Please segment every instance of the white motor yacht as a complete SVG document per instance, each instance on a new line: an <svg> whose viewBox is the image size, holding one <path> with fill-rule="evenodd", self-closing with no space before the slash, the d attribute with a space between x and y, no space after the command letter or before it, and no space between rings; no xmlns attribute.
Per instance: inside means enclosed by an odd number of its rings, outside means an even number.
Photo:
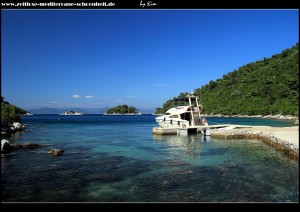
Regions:
<svg viewBox="0 0 300 212"><path fill-rule="evenodd" d="M185 98L181 98L176 100L183 101L188 101L188 105L181 106L177 106L166 111L166 113L162 115L155 118L159 126L163 128L186 128L196 126L208 126L207 122L205 118L201 118L201 113L203 108L202 104L199 104L199 97L192 94L193 95L189 95Z"/></svg>
<svg viewBox="0 0 300 212"><path fill-rule="evenodd" d="M67 111L58 115L83 115L83 113L81 112L69 111Z"/></svg>

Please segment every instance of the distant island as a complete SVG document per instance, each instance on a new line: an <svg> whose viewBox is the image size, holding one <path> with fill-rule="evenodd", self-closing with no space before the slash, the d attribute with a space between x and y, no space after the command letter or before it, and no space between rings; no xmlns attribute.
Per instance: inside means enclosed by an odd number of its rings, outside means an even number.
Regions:
<svg viewBox="0 0 300 212"><path fill-rule="evenodd" d="M135 107L126 105L126 104L122 105L119 105L115 107L109 109L103 114L106 115L141 115Z"/></svg>

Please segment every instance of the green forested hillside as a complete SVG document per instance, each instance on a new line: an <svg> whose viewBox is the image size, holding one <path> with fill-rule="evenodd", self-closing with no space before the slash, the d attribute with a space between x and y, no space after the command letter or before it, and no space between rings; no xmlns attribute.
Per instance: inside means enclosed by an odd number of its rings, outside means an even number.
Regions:
<svg viewBox="0 0 300 212"><path fill-rule="evenodd" d="M20 116L27 113L28 112L20 108L15 106L16 105L12 105L8 102L3 100L5 99L1 96L1 126L3 121L3 123L11 123L15 121L20 121Z"/></svg>
<svg viewBox="0 0 300 212"><path fill-rule="evenodd" d="M203 112L208 114L245 115L271 115L278 114L299 116L299 42L296 45L289 49L284 50L281 54L276 54L269 58L250 63L224 75L222 79L212 80L207 84L201 87L196 89L194 93L200 97L201 102L204 106ZM163 113L175 104L173 100L168 100L163 106L163 108L157 108L156 113ZM181 93L179 97L186 95L188 93Z"/></svg>

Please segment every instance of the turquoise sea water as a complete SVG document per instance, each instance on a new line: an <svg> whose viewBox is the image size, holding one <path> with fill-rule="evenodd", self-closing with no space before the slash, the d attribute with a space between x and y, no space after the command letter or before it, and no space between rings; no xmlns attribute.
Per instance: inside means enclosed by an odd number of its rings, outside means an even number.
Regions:
<svg viewBox="0 0 300 212"><path fill-rule="evenodd" d="M299 202L299 161L293 160L283 153L257 140L239 139L230 140L205 137L201 135L177 136L178 135L160 136L152 135L152 127L157 126L153 115L129 116L112 116L94 115L72 116L46 115L35 115L22 118L22 123L29 125L26 131L14 134L8 138L11 142L26 143L26 142L43 144L40 148L29 150L17 150L11 156L1 159L1 202L8 202ZM233 118L207 118L209 124L218 123L227 123L278 126L290 126L291 122L279 120ZM56 157L51 156L46 153L53 148L65 149L64 155Z"/></svg>

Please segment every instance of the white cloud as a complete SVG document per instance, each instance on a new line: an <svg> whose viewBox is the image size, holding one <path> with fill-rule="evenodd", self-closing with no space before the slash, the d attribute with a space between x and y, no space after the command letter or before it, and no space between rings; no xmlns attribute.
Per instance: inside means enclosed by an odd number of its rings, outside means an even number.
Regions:
<svg viewBox="0 0 300 212"><path fill-rule="evenodd" d="M117 99L116 102L125 102L123 100Z"/></svg>
<svg viewBox="0 0 300 212"><path fill-rule="evenodd" d="M154 84L155 87L166 87L168 85L164 84Z"/></svg>
<svg viewBox="0 0 300 212"><path fill-rule="evenodd" d="M94 98L94 96L85 96L85 98L89 99Z"/></svg>
<svg viewBox="0 0 300 212"><path fill-rule="evenodd" d="M136 98L138 96L129 95L124 96L127 98Z"/></svg>
<svg viewBox="0 0 300 212"><path fill-rule="evenodd" d="M75 94L74 93L73 98L80 98L80 96Z"/></svg>

